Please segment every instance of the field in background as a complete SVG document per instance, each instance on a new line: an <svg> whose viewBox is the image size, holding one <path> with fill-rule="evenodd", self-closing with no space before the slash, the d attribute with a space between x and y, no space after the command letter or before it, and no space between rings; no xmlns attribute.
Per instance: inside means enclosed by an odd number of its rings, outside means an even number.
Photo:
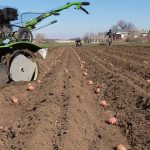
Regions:
<svg viewBox="0 0 150 150"><path fill-rule="evenodd" d="M150 46L150 42L131 42L117 41L119 42L115 41L113 43L114 46L118 45L133 46ZM61 43L51 42L47 42L43 44L39 44L39 45L43 45L47 47L52 47L67 46L75 46L75 42L65 43ZM98 46L101 44L99 43L86 43L82 42L83 45L86 46Z"/></svg>
<svg viewBox="0 0 150 150"><path fill-rule="evenodd" d="M0 89L0 114L2 114L0 120L0 148L7 150L13 149L20 150L45 150L49 149L54 150L113 150L118 144L122 143L129 150L148 150L150 146L149 140L150 138L149 129L150 84L150 46L138 46L137 42L134 46L128 45L102 46L98 44L83 44L83 47L74 47L75 43L67 44L48 43L49 49L47 59L43 60L37 55L40 68L40 74L39 78L41 82L40 84L35 81L31 83L35 89L34 91L28 91L27 88L28 83L24 82L14 83L8 84L4 87ZM116 117L118 121L116 125L112 125L107 122L110 116ZM19 99L19 103L17 104L12 103L11 98L13 95ZM107 102L108 106L104 107L99 104L104 100ZM96 87L100 87L100 93L95 93ZM89 80L93 81L94 85L89 85Z"/></svg>

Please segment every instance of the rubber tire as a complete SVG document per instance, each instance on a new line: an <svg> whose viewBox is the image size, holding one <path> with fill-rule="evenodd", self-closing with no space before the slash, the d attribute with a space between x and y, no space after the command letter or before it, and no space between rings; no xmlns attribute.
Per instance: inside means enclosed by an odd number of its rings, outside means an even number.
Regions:
<svg viewBox="0 0 150 150"><path fill-rule="evenodd" d="M30 34L30 39L29 42L32 42L33 41L33 35L32 32L28 28L21 28L18 30L18 39L19 41L26 41L26 40L24 40L22 39L22 36L24 33ZM27 41L28 41L28 40Z"/></svg>

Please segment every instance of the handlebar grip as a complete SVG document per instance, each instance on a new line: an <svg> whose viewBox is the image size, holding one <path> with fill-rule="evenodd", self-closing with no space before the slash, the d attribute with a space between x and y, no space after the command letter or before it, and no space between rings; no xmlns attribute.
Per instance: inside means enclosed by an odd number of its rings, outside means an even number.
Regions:
<svg viewBox="0 0 150 150"><path fill-rule="evenodd" d="M88 2L82 2L82 5L85 6L90 5L90 3Z"/></svg>
<svg viewBox="0 0 150 150"><path fill-rule="evenodd" d="M55 20L50 23L52 24L57 23L57 20Z"/></svg>

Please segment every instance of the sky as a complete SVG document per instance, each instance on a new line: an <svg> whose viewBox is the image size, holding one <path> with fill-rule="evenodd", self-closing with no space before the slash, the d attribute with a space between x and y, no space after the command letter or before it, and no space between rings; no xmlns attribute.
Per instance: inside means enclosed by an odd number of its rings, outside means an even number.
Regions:
<svg viewBox="0 0 150 150"><path fill-rule="evenodd" d="M33 32L35 36L38 33L43 33L45 34L47 38L51 38L66 39L71 38L82 37L87 33L91 33L91 32L95 33L107 31L108 30L120 20L124 20L124 21L133 23L138 29L143 29L150 30L150 0L84 0L90 2L90 6L85 7L90 12L89 16L80 10L75 10L73 6L68 9L63 11L61 11L59 16L54 16L50 17L41 23L42 26L43 24L51 21L55 20L59 21L57 23L42 29ZM1 6L8 6L18 8L18 9L20 13L29 12L42 12L47 10L51 10L65 5L66 3L70 2L83 1L81 0L0 0Z"/></svg>

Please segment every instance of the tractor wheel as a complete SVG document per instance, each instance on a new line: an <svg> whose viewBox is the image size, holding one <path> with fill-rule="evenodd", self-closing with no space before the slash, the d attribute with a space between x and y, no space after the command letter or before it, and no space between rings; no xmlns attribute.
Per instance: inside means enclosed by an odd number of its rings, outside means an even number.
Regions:
<svg viewBox="0 0 150 150"><path fill-rule="evenodd" d="M18 40L21 41L27 41L32 42L33 40L33 36L31 31L27 28L20 28L18 32Z"/></svg>
<svg viewBox="0 0 150 150"><path fill-rule="evenodd" d="M36 80L38 76L39 70L38 64L33 54L33 53L28 50L17 50L19 51L15 51L13 55L11 57L9 65L9 71L8 69L9 75L9 79L15 81L31 81Z"/></svg>

